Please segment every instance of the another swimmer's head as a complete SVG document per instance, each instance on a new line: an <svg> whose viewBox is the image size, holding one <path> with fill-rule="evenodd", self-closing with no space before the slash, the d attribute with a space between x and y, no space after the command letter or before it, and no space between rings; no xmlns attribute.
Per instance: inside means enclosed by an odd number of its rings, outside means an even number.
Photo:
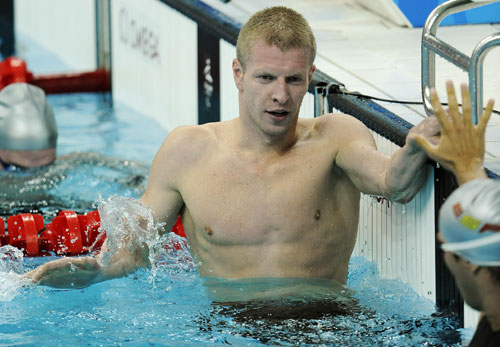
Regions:
<svg viewBox="0 0 500 347"><path fill-rule="evenodd" d="M47 101L44 91L38 87L24 83L15 83L7 86L0 91L0 170L15 167L29 168L51 164L56 159L57 129L55 118L51 107Z"/></svg>
<svg viewBox="0 0 500 347"><path fill-rule="evenodd" d="M478 293L482 283L474 283L473 277L481 271L486 271L494 282L500 285L500 181L491 179L478 179L466 183L451 194L441 208L439 215L440 238L444 242L441 247L445 252L445 260L448 267L453 273L464 297L471 307L475 307L474 302L480 297Z"/></svg>
<svg viewBox="0 0 500 347"><path fill-rule="evenodd" d="M312 67L316 54L316 43L314 35L308 23L302 15L294 10L283 6L276 6L259 11L254 14L242 28L239 34L236 47L237 51L237 58L241 65L244 71L254 43L259 40L263 40L269 45L273 45L284 51L296 48L309 50L309 63Z"/></svg>
<svg viewBox="0 0 500 347"><path fill-rule="evenodd" d="M453 192L444 203L440 211L440 233L445 242L442 246L443 250L455 253L473 264L483 266L500 266L500 181L491 179L478 179L466 183Z"/></svg>

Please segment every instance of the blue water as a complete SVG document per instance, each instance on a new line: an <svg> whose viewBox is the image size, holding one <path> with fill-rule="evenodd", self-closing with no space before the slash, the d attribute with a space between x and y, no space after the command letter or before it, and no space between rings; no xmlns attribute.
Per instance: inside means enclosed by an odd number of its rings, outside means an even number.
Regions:
<svg viewBox="0 0 500 347"><path fill-rule="evenodd" d="M70 345L106 346L111 345L143 346L202 345L206 344L247 346L264 345L415 346L459 346L463 337L454 318L436 312L433 303L416 295L410 287L398 281L380 279L375 265L362 258L353 258L350 263L347 293L359 302L357 314L338 316L328 313L312 318L273 318L267 312L257 317L240 308L230 310L213 302L206 281L199 277L187 250L168 251L161 248L154 261L155 267L151 270L140 270L136 274L77 290L59 290L36 286L21 286L18 275L54 258L28 258L21 260L9 271L10 258L0 260L0 346L25 345L41 346ZM77 94L48 97L56 113L59 132L59 156L70 156L55 163L56 169L29 172L15 177L4 173L0 175L0 180L12 179L11 188L20 183L23 190L15 201L0 193L0 205L5 215L28 211L41 212L48 221L60 209L72 208L82 212L115 202L121 195L133 201L143 193L150 163L165 134L155 122L122 105L111 105L108 95ZM285 285L279 280L262 280L255 282L229 283L227 287L236 288L243 293L252 291L257 286L277 287ZM267 301L265 305L284 305L299 310L300 302L282 298L278 301ZM43 198L20 201L23 194ZM317 283L303 282L311 288L318 287ZM33 177L43 178L37 181L18 179Z"/></svg>
<svg viewBox="0 0 500 347"><path fill-rule="evenodd" d="M432 310L428 303L416 297L407 287L396 281L381 281L372 270L372 265L360 258L353 260L354 267L361 271L357 280L365 283L357 288L359 301L368 301L366 309L379 311L375 314L360 314L354 317L336 316L326 316L314 319L293 319L271 320L263 318L250 318L242 321L222 312L221 308L211 302L201 279L194 269L169 261L167 265L159 267L153 280L149 271L143 270L131 276L98 284L82 290L57 290L41 287L23 287L11 301L0 302L0 346L20 344L25 345L108 345L157 346L221 344L248 346L264 344L273 345L317 345L362 346L383 345L387 346L458 345L460 338L456 329L456 324L451 318L433 317L429 314ZM29 269L40 263L41 259L25 259L25 268ZM172 261L172 256L163 256Z"/></svg>

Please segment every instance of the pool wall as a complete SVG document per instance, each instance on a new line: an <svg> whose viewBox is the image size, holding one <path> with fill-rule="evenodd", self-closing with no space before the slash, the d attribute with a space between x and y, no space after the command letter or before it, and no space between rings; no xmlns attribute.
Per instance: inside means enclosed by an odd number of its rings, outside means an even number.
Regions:
<svg viewBox="0 0 500 347"><path fill-rule="evenodd" d="M235 43L240 24L199 1L147 0L111 0L112 95L114 100L125 104L158 121L168 131L180 125L232 119L238 115L237 94L232 75L231 62L235 55ZM361 201L359 232L354 255L361 255L376 263L382 277L398 278L407 283L419 294L445 307L458 299L453 280L446 276L446 270L436 255L435 235L436 211L442 198L435 195L436 180L433 167L429 166L429 177L423 190L409 203L404 205L389 202L382 198L363 195ZM82 39L82 46L95 54L95 14L90 13L95 7L95 0L69 2L50 0L57 9L38 6L37 25L28 24L33 16L33 5L36 1L16 0L16 27L50 50L61 56L72 69L86 69L92 66L89 52L85 52L82 57L76 57L79 48L68 54L69 47L51 31L36 29L44 26L40 18L57 24L57 32L67 40L68 34L60 29L68 26L79 32L70 32L73 37ZM374 131L374 136L380 151L391 154L402 144L384 134ZM309 92L304 100L301 112L301 117L312 117L314 113L314 96ZM464 326L474 326L477 320L475 312L466 310ZM459 298L455 308L461 316L464 312ZM315 79L322 79L321 71L316 71Z"/></svg>
<svg viewBox="0 0 500 347"><path fill-rule="evenodd" d="M32 0L14 0L14 21L15 31L35 40L37 44L56 54L59 60L63 62L63 66L54 64L50 66L39 67L35 59L28 63L28 68L35 69L35 73L56 73L71 71L92 71L96 69L96 2L92 0L73 0L69 2L64 0L46 0L42 1ZM18 36L16 50L18 56L27 58L30 54L29 48Z"/></svg>

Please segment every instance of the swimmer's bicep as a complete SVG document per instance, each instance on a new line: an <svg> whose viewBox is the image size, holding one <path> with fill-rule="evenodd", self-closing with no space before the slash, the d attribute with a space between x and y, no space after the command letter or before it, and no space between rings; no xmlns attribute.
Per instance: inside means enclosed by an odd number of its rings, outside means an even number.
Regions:
<svg viewBox="0 0 500 347"><path fill-rule="evenodd" d="M169 230L174 224L183 205L182 197L175 187L166 184L160 180L158 180L153 176L148 182L147 188L141 199L144 204L151 206L155 220L158 222L166 223L166 230Z"/></svg>
<svg viewBox="0 0 500 347"><path fill-rule="evenodd" d="M166 223L169 229L175 222L178 214L183 205L182 197L178 189L179 183L179 177L183 177L180 168L184 167L179 160L182 155L182 147L177 134L178 132L174 130L166 139L157 153L152 163L149 175L147 188L141 199L143 203L151 206L156 220L160 222Z"/></svg>
<svg viewBox="0 0 500 347"><path fill-rule="evenodd" d="M344 141L338 151L335 160L335 164L347 175L358 190L366 194L374 194L378 195L383 193L382 180L385 171L390 161L390 157L378 151L373 137L369 131L364 126L354 130L350 141Z"/></svg>

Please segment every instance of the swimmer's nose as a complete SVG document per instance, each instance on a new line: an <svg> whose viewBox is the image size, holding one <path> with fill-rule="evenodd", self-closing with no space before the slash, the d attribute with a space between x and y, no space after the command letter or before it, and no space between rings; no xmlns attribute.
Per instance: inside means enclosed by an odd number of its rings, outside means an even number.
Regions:
<svg viewBox="0 0 500 347"><path fill-rule="evenodd" d="M274 90L273 89L272 101L281 105L285 104L288 101L289 97L288 87L286 82L285 79L278 78L276 82L276 86Z"/></svg>

